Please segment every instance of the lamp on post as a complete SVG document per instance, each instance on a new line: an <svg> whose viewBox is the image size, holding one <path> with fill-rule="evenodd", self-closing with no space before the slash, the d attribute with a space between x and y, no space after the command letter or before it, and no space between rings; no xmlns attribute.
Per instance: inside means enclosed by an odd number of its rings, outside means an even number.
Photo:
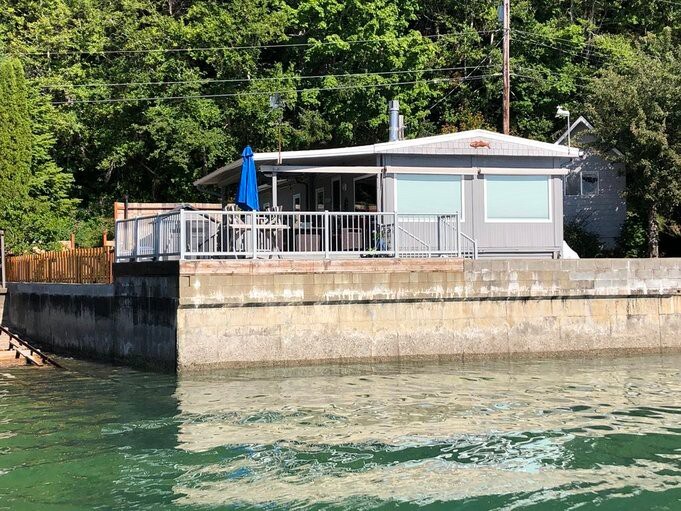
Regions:
<svg viewBox="0 0 681 511"><path fill-rule="evenodd" d="M571 147L571 135L570 130L571 126L570 121L570 111L560 106L557 107L556 116L558 118L567 118L567 131L568 145L568 149L572 148Z"/></svg>

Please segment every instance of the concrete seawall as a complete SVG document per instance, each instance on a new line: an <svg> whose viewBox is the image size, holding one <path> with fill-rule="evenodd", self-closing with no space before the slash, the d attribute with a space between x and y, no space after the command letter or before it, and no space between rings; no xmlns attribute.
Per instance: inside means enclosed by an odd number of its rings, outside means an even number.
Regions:
<svg viewBox="0 0 681 511"><path fill-rule="evenodd" d="M151 276L131 278L122 277L113 285L90 284L84 285L62 284L31 284L9 283L3 314L3 324L8 325L49 351L105 361L123 362L133 365L174 371L176 364L177 277L167 276Z"/></svg>
<svg viewBox="0 0 681 511"><path fill-rule="evenodd" d="M525 356L535 354L610 351L648 351L681 350L681 259L644 260L523 260L495 261L358 259L351 261L210 261L116 265L116 285L70 291L49 286L11 284L4 315L7 322L53 349L183 370L204 367L309 363L331 361Z"/></svg>

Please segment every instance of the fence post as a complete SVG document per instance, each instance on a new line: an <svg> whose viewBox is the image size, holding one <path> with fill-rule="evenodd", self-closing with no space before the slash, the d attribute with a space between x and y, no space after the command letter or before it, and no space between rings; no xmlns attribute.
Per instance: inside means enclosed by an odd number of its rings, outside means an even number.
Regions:
<svg viewBox="0 0 681 511"><path fill-rule="evenodd" d="M394 257L397 258L399 257L399 253L398 236L399 232L398 219L398 213L393 211L393 219L394 217L393 226L394 233L393 235L394 253Z"/></svg>
<svg viewBox="0 0 681 511"><path fill-rule="evenodd" d="M180 231L179 252L179 256L180 260L184 260L186 257L186 217L184 209L180 209L179 214Z"/></svg>
<svg viewBox="0 0 681 511"><path fill-rule="evenodd" d="M462 241L461 230L461 220L460 213L457 212L456 217L457 239L457 257L462 257L461 245Z"/></svg>
<svg viewBox="0 0 681 511"><path fill-rule="evenodd" d="M5 249L5 245L4 230L0 230L0 251L1 279L2 288L6 288L6 266Z"/></svg>
<svg viewBox="0 0 681 511"><path fill-rule="evenodd" d="M330 258L330 215L328 210L324 210L324 246L325 258L328 259Z"/></svg>
<svg viewBox="0 0 681 511"><path fill-rule="evenodd" d="M251 214L251 231L252 237L251 235L252 247L252 258L255 259L257 255L257 226L256 211L252 209Z"/></svg>

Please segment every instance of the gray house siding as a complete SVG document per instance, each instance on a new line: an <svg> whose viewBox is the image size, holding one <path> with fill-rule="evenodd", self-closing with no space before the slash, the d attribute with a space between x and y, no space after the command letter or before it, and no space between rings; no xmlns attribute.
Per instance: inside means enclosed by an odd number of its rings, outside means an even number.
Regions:
<svg viewBox="0 0 681 511"><path fill-rule="evenodd" d="M598 193L586 195L564 195L564 223L578 222L587 230L596 234L606 249L614 249L626 218L626 202L624 195L626 188L626 179L623 165L619 164L613 165L600 155L592 153L580 160L573 161L568 167L573 172L588 172L593 171L598 173L599 187ZM593 141L593 136L589 134L588 127L583 123L576 123L571 133L574 140L582 144L587 144ZM566 144L565 139L561 145Z"/></svg>
<svg viewBox="0 0 681 511"><path fill-rule="evenodd" d="M613 249L621 232L622 227L626 219L626 202L623 196L626 185L626 179L621 165L614 166L598 155L591 155L586 158L571 165L571 169L576 172L585 171L598 171L599 185L599 190L597 194L581 196L564 195L564 218L566 223L577 222L590 232L596 233L606 249Z"/></svg>
<svg viewBox="0 0 681 511"><path fill-rule="evenodd" d="M563 186L562 177L557 175L550 178L551 196L551 222L494 222L485 220L485 174L477 172L473 174L463 174L463 202L464 213L461 227L463 232L477 240L479 257L557 257L561 254L563 237ZM514 168L533 169L560 168L562 159L529 157L448 156L428 157L413 155L390 155L385 163L389 167L410 166L460 168L462 172L474 170L490 171L510 169ZM387 173L385 184L385 211L391 211L399 207L395 200L395 174Z"/></svg>

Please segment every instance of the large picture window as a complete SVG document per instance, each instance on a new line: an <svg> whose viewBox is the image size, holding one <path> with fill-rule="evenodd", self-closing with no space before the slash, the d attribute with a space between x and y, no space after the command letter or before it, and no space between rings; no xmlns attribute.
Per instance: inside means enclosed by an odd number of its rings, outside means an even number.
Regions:
<svg viewBox="0 0 681 511"><path fill-rule="evenodd" d="M397 174L396 194L397 198L397 212L405 214L463 214L462 185L462 177L458 175L424 174Z"/></svg>
<svg viewBox="0 0 681 511"><path fill-rule="evenodd" d="M498 175L485 175L485 213L487 221L512 222L546 222L551 220L551 192L549 176L520 176Z"/></svg>

